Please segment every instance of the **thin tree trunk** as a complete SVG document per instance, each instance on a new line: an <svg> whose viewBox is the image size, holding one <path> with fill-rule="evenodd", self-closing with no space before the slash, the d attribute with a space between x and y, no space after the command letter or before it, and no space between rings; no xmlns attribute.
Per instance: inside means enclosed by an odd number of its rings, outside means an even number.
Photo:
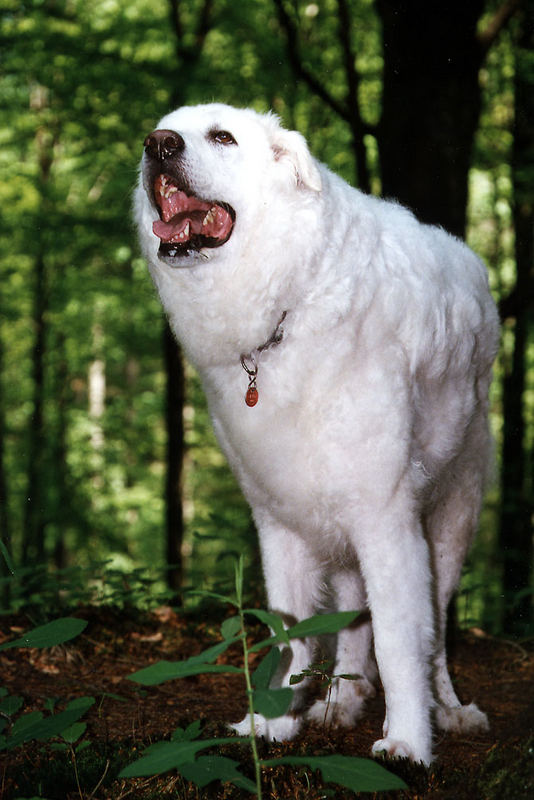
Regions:
<svg viewBox="0 0 534 800"><path fill-rule="evenodd" d="M3 394L3 343L0 330L0 539L11 556L10 523L8 505L8 487L5 460L5 443L6 439L5 406ZM9 577L10 570L3 553L0 553L0 577ZM8 608L10 599L10 593L9 582L4 585L0 596L4 607Z"/></svg>
<svg viewBox="0 0 534 800"><path fill-rule="evenodd" d="M32 355L33 406L29 430L28 461L28 472L25 514L25 521L22 546L22 565L42 562L44 556L45 508L45 493L44 484L46 440L44 426L44 367L46 340L45 315L47 308L47 293L44 254L39 252L35 261L35 276L33 322L35 331L35 337Z"/></svg>
<svg viewBox="0 0 534 800"><path fill-rule="evenodd" d="M183 412L185 379L184 365L181 350L167 322L163 332L163 348L166 377L166 419L167 441L166 504L166 545L167 581L169 588L179 594L181 588L183 567L182 558L182 547L184 531L182 492L182 477L185 448L184 437ZM212 23L213 0L204 0L196 19L195 30L188 32L193 43L189 45L184 44L185 29L182 14L182 3L178 0L169 0L170 25L175 41L175 51L178 68L172 100L173 105L177 106L186 101L182 74L191 76L201 56L205 40Z"/></svg>
<svg viewBox="0 0 534 800"><path fill-rule="evenodd" d="M68 366L65 346L66 340L65 333L61 330L58 334L55 349L57 356L55 371L56 400L55 407L56 414L53 459L55 470L55 507L54 512L55 534L53 554L54 562L57 569L65 568L67 561L67 552L65 538L66 531L68 524L70 498L68 490L67 439L68 370Z"/></svg>
<svg viewBox="0 0 534 800"><path fill-rule="evenodd" d="M46 503L45 476L46 434L44 420L45 390L46 316L48 308L48 288L46 256L47 240L46 231L39 225L36 230L36 249L34 265L34 302L33 307L34 343L32 354L33 410L29 427L28 460L28 476L26 497L25 520L22 542L22 561L24 565L43 561L45 549ZM38 164L38 187L41 200L41 218L46 219L50 208L49 193L49 179L54 155L55 133L44 123L37 127L35 139ZM30 105L39 117L49 108L48 89L37 84L30 95Z"/></svg>
<svg viewBox="0 0 534 800"><path fill-rule="evenodd" d="M168 569L167 576L168 586L178 594L181 588L182 578L182 546L184 529L182 499L182 474L185 448L183 419L184 389L185 378L181 350L167 323L164 330L164 350L167 381L166 408L167 444L166 505L166 561Z"/></svg>
<svg viewBox="0 0 534 800"><path fill-rule="evenodd" d="M505 377L503 383L503 438L501 478L500 548L503 562L502 583L504 600L503 607L503 629L509 633L517 632L528 624L532 598L526 595L515 605L518 592L530 586L530 575L532 559L532 530L529 506L525 493L525 425L523 403L525 384L525 364L528 324L525 312L521 312L516 318L514 330L514 346L510 371Z"/></svg>
<svg viewBox="0 0 534 800"><path fill-rule="evenodd" d="M503 629L510 633L525 633L532 621L531 573L533 556L532 504L528 496L527 481L526 426L524 404L527 364L527 348L532 325L534 278L534 191L532 181L534 173L534 153L532 149L534 138L534 81L532 69L534 65L534 30L532 26L534 0L527 0L521 16L521 33L516 51L515 99L516 105L512 167L514 198L513 215L515 232L516 284L513 294L513 302L508 301L503 305L515 319L512 363L503 385L503 447L501 477L501 491L500 544L503 561L503 592L504 596Z"/></svg>

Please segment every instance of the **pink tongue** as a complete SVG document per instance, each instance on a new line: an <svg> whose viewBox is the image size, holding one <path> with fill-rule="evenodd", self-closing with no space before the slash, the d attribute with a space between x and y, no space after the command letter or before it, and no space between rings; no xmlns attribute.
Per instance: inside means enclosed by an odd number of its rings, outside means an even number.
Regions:
<svg viewBox="0 0 534 800"><path fill-rule="evenodd" d="M183 241L190 238L190 234L199 234L202 230L202 224L207 212L203 210L194 211L188 210L177 214L168 221L157 220L153 224L153 232L164 242L174 242ZM186 229L189 223L189 230L186 234Z"/></svg>
<svg viewBox="0 0 534 800"><path fill-rule="evenodd" d="M158 220L153 223L153 232L164 242L180 242L187 241L193 235L201 234L209 238L224 240L229 234L233 224L230 215L222 207L215 205L210 208L209 204L199 204L205 207L201 209L187 209L181 211L167 221Z"/></svg>
<svg viewBox="0 0 534 800"><path fill-rule="evenodd" d="M153 222L153 232L164 242L184 242L189 240L192 235L201 235L214 239L225 239L230 233L233 224L230 214L220 206L211 204L187 195L176 187L167 175L159 175L154 182L155 198L160 208L162 219Z"/></svg>

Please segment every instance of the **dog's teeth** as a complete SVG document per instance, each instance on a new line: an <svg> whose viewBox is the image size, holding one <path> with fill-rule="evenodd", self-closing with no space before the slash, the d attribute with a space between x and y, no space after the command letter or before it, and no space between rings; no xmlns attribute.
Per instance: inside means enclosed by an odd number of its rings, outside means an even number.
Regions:
<svg viewBox="0 0 534 800"><path fill-rule="evenodd" d="M180 237L180 238L184 239L189 238L190 232L190 223L187 223L187 224L184 230L181 232Z"/></svg>
<svg viewBox="0 0 534 800"><path fill-rule="evenodd" d="M213 209L210 209L204 218L203 222L203 226L205 226L209 224L214 222L215 218L213 211Z"/></svg>

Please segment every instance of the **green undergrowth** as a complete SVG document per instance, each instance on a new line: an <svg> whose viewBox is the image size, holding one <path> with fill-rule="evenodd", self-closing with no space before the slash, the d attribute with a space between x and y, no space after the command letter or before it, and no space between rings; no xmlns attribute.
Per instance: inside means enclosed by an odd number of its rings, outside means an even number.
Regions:
<svg viewBox="0 0 534 800"><path fill-rule="evenodd" d="M239 800L261 794L270 800L349 800L365 792L389 800L413 798L436 798L440 800L524 800L531 797L534 771L534 739L520 736L492 747L485 756L480 754L475 767L470 759L460 759L453 765L438 760L428 769L402 760L390 765L395 774L368 759L349 758L336 753L333 745L312 749L304 737L285 746L228 735L222 723L210 720L188 722L164 741L93 740L87 714L97 712L103 702L114 703L124 699L114 695L78 698L70 702L40 697L41 711L28 711L24 699L1 688L0 693L0 795L3 800L104 800L172 798L179 800ZM213 671L245 671L245 658L240 666L216 663L230 642L239 643L247 630L245 622L254 619L254 636L261 628L255 622L270 625L272 635L248 648L248 652L265 647L267 654L253 672L249 671L248 708L274 714L284 709L288 690L271 690L269 682L278 657L279 640L324 630L333 630L352 618L326 615L305 621L295 628L287 630L266 611L242 608L238 595L232 598L212 597L213 602L233 601L235 613L229 617L218 616L221 640L194 657L178 662L158 662L132 676L143 692L143 684L153 685L179 677ZM63 618L33 629L1 646L0 650L58 646L83 633L86 623L81 619ZM308 675L323 680L324 664L314 665L291 681L295 684Z"/></svg>
<svg viewBox="0 0 534 800"><path fill-rule="evenodd" d="M335 786L354 792L376 792L408 788L404 782L375 761L332 753L321 755L310 753L288 754L274 758L260 758L256 736L207 736L199 720L175 729L169 740L150 743L137 759L119 748L112 757L93 744L88 735L85 715L96 702L95 697L80 697L57 709L55 700L44 699L44 711L25 711L23 697L11 695L6 688L0 686L0 751L17 751L24 771L16 779L16 800L25 796L50 800L74 793L81 799L93 800L100 788L117 774L118 763L128 760L117 776L121 780L156 779L162 775L178 776L184 786L192 783L201 791L215 783L232 785L240 792L262 798L265 774L274 775L277 769L287 767L302 775L320 774L327 797ZM131 680L143 686L154 686L169 680L209 673L237 673L244 677L252 731L256 712L271 720L287 713L292 702L293 687L270 688L281 659L280 647L289 644L292 639L336 633L356 619L357 611L317 615L286 629L280 617L264 610L243 607L243 562L240 558L235 568L235 597L209 593L209 598L234 608L235 613L223 621L220 628L221 641L196 656L178 662L160 661L129 676ZM87 622L67 616L30 630L21 637L1 645L0 649L54 647L71 640L83 631ZM249 647L246 618L251 617L268 627L271 635ZM242 666L217 663L219 656L236 643L242 647ZM249 666L250 655L261 650L268 650L253 673ZM27 758L23 748L31 749L32 759ZM299 675L291 683L298 683L304 676ZM224 747L232 749L233 758L229 756ZM355 676L342 676L349 680Z"/></svg>
<svg viewBox="0 0 534 800"><path fill-rule="evenodd" d="M255 725L255 713L269 719L274 719L288 713L293 697L292 687L271 688L272 681L278 669L281 657L280 646L289 645L292 639L336 633L353 622L359 611L349 611L314 616L286 629L280 616L264 610L243 607L243 559L239 558L235 571L235 597L209 594L236 611L221 624L222 641L200 654L178 662L160 661L131 675L130 679L145 686L154 686L169 680L210 673L241 673L245 681L251 732ZM157 742L148 747L139 759L121 771L121 777L150 776L173 770L202 788L215 781L228 782L262 799L262 774L265 770L285 765L319 771L325 784L336 784L356 792L366 792L408 788L402 780L372 760L334 754L319 756L311 754L265 759L260 758L256 737L252 734L239 738L253 766L253 779L240 770L242 761L204 752L214 747L234 743L237 737L219 737L208 739L203 737L200 724L197 720L185 728L176 728L169 741ZM269 637L251 646L247 642L246 616L253 616L272 630ZM242 646L242 666L215 663L218 657L237 642ZM252 673L249 667L249 655L267 648L268 652Z"/></svg>

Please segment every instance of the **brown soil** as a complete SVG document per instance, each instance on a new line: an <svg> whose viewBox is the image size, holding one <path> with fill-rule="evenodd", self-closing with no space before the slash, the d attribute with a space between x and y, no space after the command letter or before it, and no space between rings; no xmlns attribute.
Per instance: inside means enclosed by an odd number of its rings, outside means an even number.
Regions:
<svg viewBox="0 0 534 800"><path fill-rule="evenodd" d="M175 728L202 719L205 737L225 735L224 722L241 720L247 707L240 675L203 675L144 689L126 679L129 674L159 659L178 660L194 655L219 640L220 620L179 616L169 609L142 616L104 609L83 609L76 613L90 622L83 634L68 645L47 650L15 649L0 653L1 683L10 693L24 698L24 711L43 709L46 698L57 698L57 708L77 696L94 696L96 703L84 719L89 723L86 738L92 743L75 758L81 787L77 787L71 754L55 750L51 743L31 743L0 755L0 797L84 798L93 800L164 797L187 798L236 798L252 796L230 784L212 784L202 791L173 774L146 779L124 780L116 777L121 767L134 760L148 744L168 737ZM520 800L534 795L534 643L521 644L493 639L476 630L461 636L451 660L451 671L462 700L475 701L488 713L492 727L488 734L466 738L440 736L435 745L436 760L430 770L400 762L389 763L388 768L402 777L410 787L410 792L381 793L380 797ZM341 754L367 756L373 741L379 737L384 713L381 693L370 703L367 716L352 730L330 730L308 725L296 741L284 745L259 743L260 756ZM318 773L282 766L276 770L265 770L263 781L264 798L291 800L299 798L354 797L353 793L323 784ZM22 618L2 618L0 642L18 636L31 625ZM242 772L252 777L249 751L233 744L222 751L242 763ZM240 665L240 652L237 647L226 652L221 660ZM266 631L252 628L251 637L262 637Z"/></svg>

